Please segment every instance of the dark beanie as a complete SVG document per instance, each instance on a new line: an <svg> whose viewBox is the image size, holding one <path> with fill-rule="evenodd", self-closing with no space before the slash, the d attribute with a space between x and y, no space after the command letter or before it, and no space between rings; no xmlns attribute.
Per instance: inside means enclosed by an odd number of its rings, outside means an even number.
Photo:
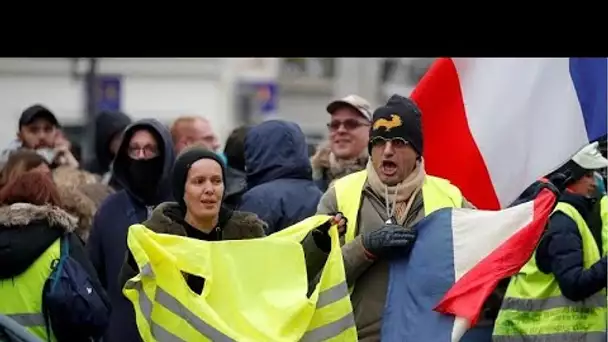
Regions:
<svg viewBox="0 0 608 342"><path fill-rule="evenodd" d="M226 182L225 173L225 165L221 157L215 153L199 146L195 146L186 149L177 157L172 170L172 183L174 199L177 201L181 208L185 210L186 207L184 199L185 185L188 173L192 165L199 160L204 159L213 159L222 167L222 178L224 182Z"/></svg>
<svg viewBox="0 0 608 342"><path fill-rule="evenodd" d="M380 138L385 140L402 139L408 142L421 157L423 150L423 141L421 117L421 111L411 99L395 94L389 98L387 104L376 109L373 114L372 125L370 131L370 136L369 149L371 154L371 148L375 139Z"/></svg>

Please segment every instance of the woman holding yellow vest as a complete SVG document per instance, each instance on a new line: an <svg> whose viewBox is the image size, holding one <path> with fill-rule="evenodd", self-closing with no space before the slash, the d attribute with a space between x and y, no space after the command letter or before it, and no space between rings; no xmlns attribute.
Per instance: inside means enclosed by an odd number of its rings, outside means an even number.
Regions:
<svg viewBox="0 0 608 342"><path fill-rule="evenodd" d="M225 191L225 167L223 162L217 154L200 147L193 147L186 150L176 159L173 169L173 192L176 202L168 202L160 204L153 212L151 216L143 225L155 232L175 235L186 236L196 239L208 241L235 240L256 238L264 236L264 223L255 214L230 210L222 205ZM133 256L128 252L128 261L123 265L120 282L124 284L139 272ZM187 276L187 283L193 292L201 293L204 285L204 279L196 276Z"/></svg>
<svg viewBox="0 0 608 342"><path fill-rule="evenodd" d="M608 167L608 160L602 157L597 149L597 144L592 144L581 150L565 165L563 170L570 177L566 182L566 190L561 196L554 212L551 216L548 229L538 246L534 257L511 279L496 322L494 333L494 341L606 341L606 299L607 265L606 252L608 245L606 238L607 222L602 222L599 211L593 209L599 205L594 174L594 170Z"/></svg>
<svg viewBox="0 0 608 342"><path fill-rule="evenodd" d="M248 330L246 324L237 324L236 319L229 315L234 326L226 327L212 317L198 316L187 306L200 306L200 298L205 298L207 304L214 301L210 297L223 295L216 287L221 276L213 264L214 257L199 248L200 254L186 251L190 259L172 254L174 265L179 268L179 273L187 279L183 287L173 274L162 268L155 260L172 258L160 252L140 247L148 241L142 235L153 234L159 238L153 244L165 252L176 246L175 241L164 244L160 240L169 235L187 236L194 239L210 241L254 239L264 235L264 223L254 214L226 209L222 205L224 190L224 164L215 153L195 147L185 151L177 158L173 171L173 193L177 203L164 203L155 209L150 219L137 226L132 226L129 235L129 245L130 251L122 269L120 282L125 285L124 292L134 304L138 329L144 341L187 340L233 341L228 335L236 332L227 330L239 328L238 334ZM351 307L345 290L343 296L332 300L328 297L340 294L331 287L319 290L317 305L326 305L314 321L322 327L310 326L309 340L316 341L315 334L332 332L324 328L326 323L330 327L336 326L343 327L334 334L348 334L347 328L351 327L351 335L355 332L348 320L352 315L344 315L344 320L332 321L326 317L337 319ZM235 271L243 264L231 258L235 264L220 264L228 273L235 272L241 275L242 271ZM322 239L328 235L329 223L320 225L314 232L315 236ZM158 286L154 291L150 290L150 277L158 279ZM244 296L252 300L250 304L259 311L256 297ZM289 332L266 331L271 335L285 335ZM343 280L325 277L325 282ZM239 282L230 282L237 288L244 285ZM178 254L185 251L180 247L172 252ZM231 293L227 286L221 286L225 293ZM291 317L288 312L280 312L284 317ZM225 299L220 306L229 307ZM205 278L194 274L204 274L209 272ZM156 294L148 297L146 290ZM293 300L294 293L285 295ZM183 323L177 328L176 319ZM256 317L265 317L261 311ZM250 286L254 283L252 278L250 283L243 286ZM220 248L226 244L214 244ZM195 268L199 271L183 271ZM163 309L151 310L152 306ZM250 275L243 274L246 281ZM239 246L247 248L248 243ZM160 282L168 280L169 285ZM246 313L250 306L243 308ZM143 321L151 322L146 326ZM144 302L147 297L151 302ZM303 296L298 300L306 300Z"/></svg>

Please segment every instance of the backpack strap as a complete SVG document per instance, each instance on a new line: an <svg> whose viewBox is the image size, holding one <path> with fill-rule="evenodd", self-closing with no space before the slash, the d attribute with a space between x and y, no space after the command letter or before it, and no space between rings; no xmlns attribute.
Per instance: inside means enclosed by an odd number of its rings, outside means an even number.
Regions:
<svg viewBox="0 0 608 342"><path fill-rule="evenodd" d="M51 329L50 314L47 304L46 306L43 299L42 311L44 319L45 324L46 336L46 340L47 342L51 342Z"/></svg>
<svg viewBox="0 0 608 342"><path fill-rule="evenodd" d="M51 273L50 279L46 281L50 281L50 291L53 291L59 279L58 275L63 267L63 264L69 255L69 233L65 233L59 238L61 239L60 246L60 256L59 260L55 263L53 263L53 269ZM47 340L47 342L51 342L51 330L50 313L48 308L45 304L44 299L42 302L42 313L44 318Z"/></svg>

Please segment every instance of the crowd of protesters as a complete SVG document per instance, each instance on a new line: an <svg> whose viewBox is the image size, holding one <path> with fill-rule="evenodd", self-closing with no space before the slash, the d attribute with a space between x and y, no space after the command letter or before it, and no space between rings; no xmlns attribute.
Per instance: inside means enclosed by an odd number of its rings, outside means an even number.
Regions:
<svg viewBox="0 0 608 342"><path fill-rule="evenodd" d="M122 341L141 341L132 304L123 294L124 285L139 272L126 243L130 226L141 223L154 231L210 241L248 239L270 235L318 213L332 215L343 228L346 222L358 221L356 232L344 236L343 252L347 281L354 289L351 295L354 317L360 341L378 341L386 296L388 263L397 250L410 250L417 233L409 228L439 207L473 207L450 182L425 174L423 155L424 146L419 109L410 99L396 95L376 110L358 95L349 95L327 105L329 139L320 145L310 158L305 134L296 123L273 119L253 126L234 128L220 152L220 142L207 119L197 116L178 117L169 128L153 118L133 121L126 113L102 112L97 117L93 160L83 165L77 146L63 136L59 120L49 108L36 104L22 111L16 138L0 154L0 314L7 315L41 339ZM538 267L548 273L553 272L565 297L579 302L606 288L606 256L583 268L582 246L577 226L568 215L554 215L547 239L539 246ZM605 181L596 171L604 171L608 163L595 149L566 165L568 178L561 185L570 189L562 199L581 212L602 252L607 216L596 200L605 196ZM76 266L64 274L83 280L87 292L96 294L96 300L69 302L80 317L57 316L62 307L52 284L63 283L52 260L63 260L64 250ZM328 232L316 229L302 241L311 283L320 270L328 251ZM489 297L480 324L491 328L499 315L508 280ZM192 290L200 294L206 280L189 275L186 282ZM528 189L521 198L533 198L546 183L541 182ZM345 199L356 200L354 211L346 212Z"/></svg>

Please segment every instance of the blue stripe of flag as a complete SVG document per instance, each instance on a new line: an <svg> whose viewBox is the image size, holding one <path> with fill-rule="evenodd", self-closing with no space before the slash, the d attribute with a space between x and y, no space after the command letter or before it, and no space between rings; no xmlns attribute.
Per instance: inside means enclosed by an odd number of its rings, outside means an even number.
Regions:
<svg viewBox="0 0 608 342"><path fill-rule="evenodd" d="M452 219L452 208L445 208L432 213L417 224L418 236L410 256L395 259L390 262L389 271L389 282L382 323L381 340L385 342L402 341L425 341L450 342L454 323L454 317L438 313L433 310L455 282L455 276ZM478 342L491 340L492 326L472 328L462 337L461 342Z"/></svg>
<svg viewBox="0 0 608 342"><path fill-rule="evenodd" d="M608 100L608 58L569 58L569 65L570 73L580 103L589 140L592 141L601 137L607 134Z"/></svg>
<svg viewBox="0 0 608 342"><path fill-rule="evenodd" d="M454 318L432 311L453 284L455 279L451 220L452 216L452 209L443 209L433 213L424 219L414 228L418 230L418 237L409 258L397 258L390 263L388 288L382 327L382 341L450 341Z"/></svg>

